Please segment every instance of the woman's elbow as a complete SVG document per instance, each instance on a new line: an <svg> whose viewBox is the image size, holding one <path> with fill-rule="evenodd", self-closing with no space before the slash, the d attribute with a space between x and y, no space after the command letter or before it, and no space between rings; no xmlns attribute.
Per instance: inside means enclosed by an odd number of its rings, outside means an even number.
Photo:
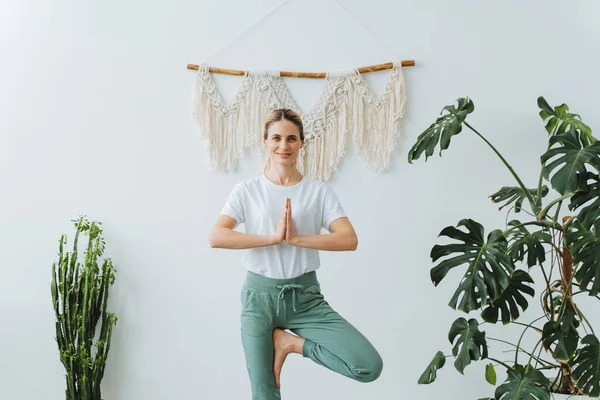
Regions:
<svg viewBox="0 0 600 400"><path fill-rule="evenodd" d="M212 229L210 233L208 239L208 243L211 248L218 248L222 247L221 243L220 236L216 229Z"/></svg>
<svg viewBox="0 0 600 400"><path fill-rule="evenodd" d="M349 241L349 251L354 251L357 249L358 245L358 239L356 234L352 234Z"/></svg>

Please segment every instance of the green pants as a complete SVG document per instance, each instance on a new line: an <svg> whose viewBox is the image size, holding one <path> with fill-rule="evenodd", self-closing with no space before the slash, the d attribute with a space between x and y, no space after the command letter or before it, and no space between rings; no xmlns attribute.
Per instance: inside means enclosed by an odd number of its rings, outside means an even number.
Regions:
<svg viewBox="0 0 600 400"><path fill-rule="evenodd" d="M249 272L242 288L241 298L242 302L241 329L242 342L246 357L246 363L251 383L253 400L268 400L281 399L280 390L275 385L273 370L273 361L274 353L272 335L274 328L288 329L304 339L303 356L331 370L360 382L370 382L379 377L383 366L382 358L373 346L358 330L332 309L321 293L319 283L314 271L293 279L273 279Z"/></svg>

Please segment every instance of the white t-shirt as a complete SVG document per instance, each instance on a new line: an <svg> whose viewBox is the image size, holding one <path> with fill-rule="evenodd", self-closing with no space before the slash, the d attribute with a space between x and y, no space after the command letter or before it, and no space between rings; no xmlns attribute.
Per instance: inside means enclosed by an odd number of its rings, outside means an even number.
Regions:
<svg viewBox="0 0 600 400"><path fill-rule="evenodd" d="M234 187L220 214L228 215L237 221L236 227L244 222L246 233L267 236L275 234L276 226L283 213L286 197L291 198L292 219L295 233L300 236L320 234L322 228L328 230L331 223L335 220L346 215L332 187L322 181L311 179L306 176L297 184L290 186L283 186L274 183L261 174L259 177L241 182ZM256 248L246 249L241 261L244 268L252 272L271 278L282 279L293 278L318 269L320 265L318 250L293 246L284 241L280 244Z"/></svg>

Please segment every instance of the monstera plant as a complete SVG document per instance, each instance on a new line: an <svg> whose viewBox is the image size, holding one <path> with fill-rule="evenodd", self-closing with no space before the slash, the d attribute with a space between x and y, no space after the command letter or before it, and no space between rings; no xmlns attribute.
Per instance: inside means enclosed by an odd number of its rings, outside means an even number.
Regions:
<svg viewBox="0 0 600 400"><path fill-rule="evenodd" d="M439 154L449 147L452 137L462 132L465 127L488 145L514 177L516 186L503 186L489 198L511 214L505 227L485 230L481 223L467 217L441 231L445 243L433 246L431 253L433 264L429 275L436 286L448 276L459 277L458 287L448 304L466 314L477 313L472 317L460 317L451 325L448 336L452 349L452 356L437 352L419 380L420 385L434 382L438 370L444 366L447 357L454 356L454 365L461 374L473 361L486 360L485 380L496 386L496 366L506 367L507 379L496 387L494 397L484 398L500 400L547 400L552 398L600 396L600 345L587 315L600 315L600 306L584 312L577 304L577 300L586 295L600 300L600 142L593 137L590 128L564 104L552 108L542 96L538 100L539 112L549 136L547 149L540 157L541 169L536 187L527 186L499 151L479 132L467 122L467 118L474 110L474 103L468 98L459 98L454 105L445 107L437 120L420 136L408 155L409 164L425 155L425 162L439 146ZM497 323L516 325L524 331L513 340L486 337L485 327ZM490 352L487 345L491 341L500 341L512 347L510 361ZM522 322L518 319L532 302L540 307L539 318ZM538 339L525 349L523 336L530 331ZM540 276L535 282L532 276Z"/></svg>

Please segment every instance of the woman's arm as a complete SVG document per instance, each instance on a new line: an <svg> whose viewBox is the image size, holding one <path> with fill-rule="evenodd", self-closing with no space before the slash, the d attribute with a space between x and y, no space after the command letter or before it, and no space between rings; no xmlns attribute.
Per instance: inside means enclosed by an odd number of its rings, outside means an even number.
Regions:
<svg viewBox="0 0 600 400"><path fill-rule="evenodd" d="M217 218L216 222L209 235L209 244L211 248L243 249L269 246L277 243L276 236L268 236L248 234L236 231L233 229L237 223L235 219L226 215L220 214Z"/></svg>
<svg viewBox="0 0 600 400"><path fill-rule="evenodd" d="M216 222L209 235L209 245L213 248L242 249L253 248L269 246L279 244L285 239L286 229L287 201L286 200L281 217L276 226L276 229L273 235L257 235L238 232L233 229L237 223L236 219L224 214L219 214Z"/></svg>
<svg viewBox="0 0 600 400"><path fill-rule="evenodd" d="M289 239L288 243L295 246L329 251L355 251L358 245L358 239L355 230L347 217L342 217L333 221L330 225L331 234L324 234L304 236L300 236L294 235L293 238ZM288 218L288 226L290 222Z"/></svg>

